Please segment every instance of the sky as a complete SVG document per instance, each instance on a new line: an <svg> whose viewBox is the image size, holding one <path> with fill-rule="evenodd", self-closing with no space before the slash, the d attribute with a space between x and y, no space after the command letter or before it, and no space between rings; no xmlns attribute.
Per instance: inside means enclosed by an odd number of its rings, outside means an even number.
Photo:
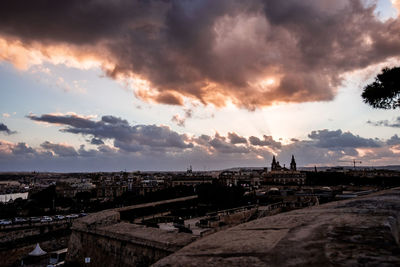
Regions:
<svg viewBox="0 0 400 267"><path fill-rule="evenodd" d="M194 170L214 170L235 167L269 167L273 154L283 164L289 165L291 155L295 156L298 166L326 166L351 165L353 160L362 161L361 166L400 165L400 110L377 110L362 102L362 90L385 67L400 66L400 1L396 0L288 0L284 1L262 0L241 1L237 0L140 1L122 0L57 1L45 0L30 1L4 0L0 12L0 171L87 171L186 170L191 164Z"/></svg>

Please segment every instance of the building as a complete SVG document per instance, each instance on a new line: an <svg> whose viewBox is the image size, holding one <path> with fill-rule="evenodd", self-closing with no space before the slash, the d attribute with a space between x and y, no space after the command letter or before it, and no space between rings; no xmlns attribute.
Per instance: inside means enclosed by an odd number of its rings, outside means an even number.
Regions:
<svg viewBox="0 0 400 267"><path fill-rule="evenodd" d="M218 179L221 184L228 186L238 186L238 185L250 187L253 186L259 186L261 181L260 180L261 174L264 170L258 170L250 168L241 168L237 170L227 170L220 173Z"/></svg>
<svg viewBox="0 0 400 267"><path fill-rule="evenodd" d="M273 157L271 165L271 172L264 172L263 180L265 184L281 184L286 185L292 184L297 185L301 185L305 184L306 179L306 175L297 170L296 162L293 154L290 163L290 169L286 168L286 166L281 166L274 156Z"/></svg>
<svg viewBox="0 0 400 267"><path fill-rule="evenodd" d="M94 188L95 188L95 185L89 182L83 181L85 182L74 182L60 181L56 183L55 191L56 190L57 197L64 197L73 198L75 197L77 193L87 192L91 193Z"/></svg>

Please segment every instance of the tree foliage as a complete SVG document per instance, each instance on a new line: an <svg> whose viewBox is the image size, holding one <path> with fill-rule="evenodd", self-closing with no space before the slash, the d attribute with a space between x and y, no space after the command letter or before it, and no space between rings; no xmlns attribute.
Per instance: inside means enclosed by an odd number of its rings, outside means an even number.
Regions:
<svg viewBox="0 0 400 267"><path fill-rule="evenodd" d="M365 86L362 95L364 102L370 105L375 108L390 109L394 109L400 107L400 67L395 67L391 68L384 68L381 73L376 76L374 82Z"/></svg>

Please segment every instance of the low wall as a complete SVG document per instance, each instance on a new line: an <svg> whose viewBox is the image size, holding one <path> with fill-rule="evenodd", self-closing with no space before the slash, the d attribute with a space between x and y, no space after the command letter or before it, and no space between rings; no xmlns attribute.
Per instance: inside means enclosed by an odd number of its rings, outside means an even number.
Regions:
<svg viewBox="0 0 400 267"><path fill-rule="evenodd" d="M257 214L258 210L257 208L252 208L250 209L232 213L230 214L217 215L218 220L214 221L210 221L208 226L212 228L213 228L226 225L233 226L242 223L247 222L252 216Z"/></svg>

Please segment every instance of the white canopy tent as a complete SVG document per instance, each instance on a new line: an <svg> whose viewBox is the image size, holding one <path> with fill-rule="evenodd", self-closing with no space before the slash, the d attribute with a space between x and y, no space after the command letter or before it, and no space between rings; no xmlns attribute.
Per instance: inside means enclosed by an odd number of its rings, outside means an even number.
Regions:
<svg viewBox="0 0 400 267"><path fill-rule="evenodd" d="M39 245L39 243L37 243L36 246L33 251L32 251L27 255L32 256L41 256L46 254L48 253L41 249L41 247Z"/></svg>

